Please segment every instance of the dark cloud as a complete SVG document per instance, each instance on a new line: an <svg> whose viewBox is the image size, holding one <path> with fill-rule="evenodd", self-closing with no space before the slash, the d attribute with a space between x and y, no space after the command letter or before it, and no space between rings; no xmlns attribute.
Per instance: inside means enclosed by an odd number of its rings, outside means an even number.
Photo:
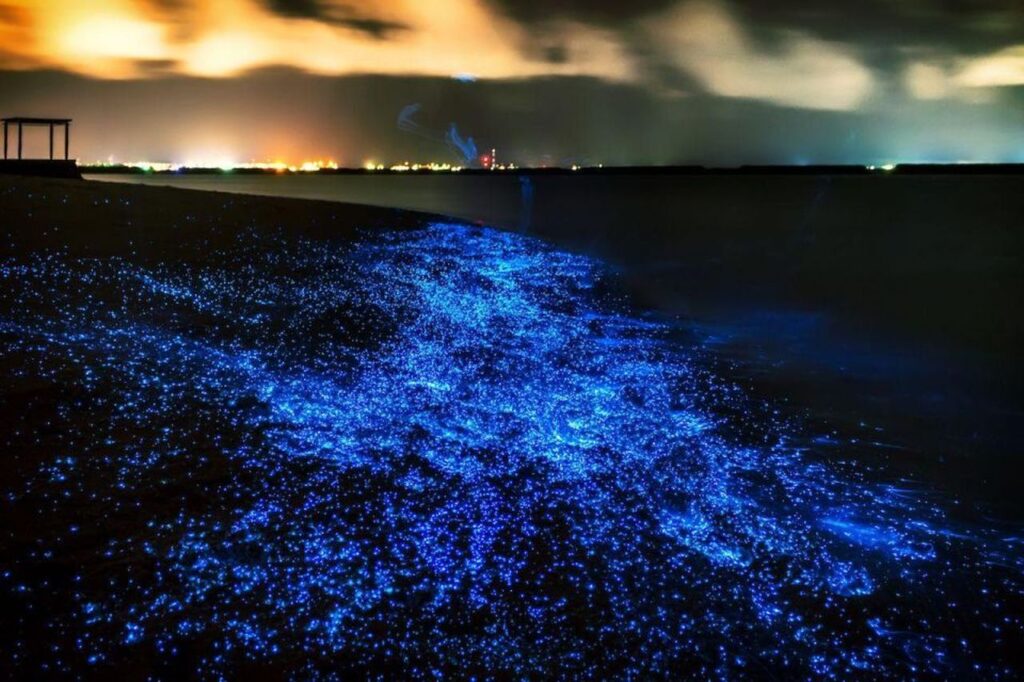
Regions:
<svg viewBox="0 0 1024 682"><path fill-rule="evenodd" d="M172 75L178 62L171 60L152 59L150 60L135 60L135 64L139 71L140 77L152 77Z"/></svg>
<svg viewBox="0 0 1024 682"><path fill-rule="evenodd" d="M888 53L909 48L919 48L961 54L987 52L1004 45L1024 42L1024 0L858 0L854 2L824 2L817 0L721 0L721 4L734 12L760 42L768 46L781 40L786 32L797 30L822 38L849 43L869 54ZM545 23L567 19L595 24L629 33L636 20L679 4L681 0L488 0L502 13L536 28L543 36Z"/></svg>
<svg viewBox="0 0 1024 682"><path fill-rule="evenodd" d="M52 115L56 111L75 117L77 152L86 159L117 157L181 161L213 139L240 158L337 156L355 165L370 157L386 160L445 158L446 148L398 131L394 118L410 101L423 104L417 120L443 131L453 122L483 148L497 147L503 158L525 164L588 161L612 164L703 163L883 162L894 159L1024 161L1024 88L962 88L937 101L916 101L904 79L906 67L916 59L954 75L958 57L991 54L1007 46L1024 43L1024 3L1020 0L863 0L843 4L806 0L710 0L743 38L728 57L737 61L704 71L688 62L673 59L675 46L659 44L639 25L653 14L673 8L680 0L485 0L529 28L530 42L522 47L528 58L553 64L574 63L574 36L559 26L562 19L614 30L641 74L627 83L591 78L514 78L463 83L450 78L365 76L332 78L279 68L215 81L174 75L174 61L139 62L139 80L102 82L54 72L0 72L0 101L16 102L20 114ZM765 74L785 84L790 72L804 84L820 59L788 60L795 32L843 43L841 52L869 72L872 89L845 111L817 111L774 89L755 88L735 74ZM321 21L383 39L404 28L401 15L384 13L383 4L326 0L259 0L281 17ZM146 0L187 22L183 0ZM723 71L729 87L716 87ZM20 66L14 55L5 62Z"/></svg>
<svg viewBox="0 0 1024 682"><path fill-rule="evenodd" d="M6 25L12 27L25 27L30 25L30 15L22 8L0 4L0 25Z"/></svg>
<svg viewBox="0 0 1024 682"><path fill-rule="evenodd" d="M382 19L361 12L349 5L342 5L322 0L266 0L268 7L279 15L293 18L314 19L360 32L378 39L383 39L396 32L407 30L408 26L404 23Z"/></svg>
<svg viewBox="0 0 1024 682"><path fill-rule="evenodd" d="M592 23L616 25L650 13L665 9L675 4L678 0L489 0L490 3L503 13L517 20L529 23L543 23L560 19L569 19Z"/></svg>
<svg viewBox="0 0 1024 682"><path fill-rule="evenodd" d="M383 39L394 33L408 30L408 26L402 23L386 21L378 19L345 17L337 17L331 20L336 25L340 25L369 35L378 39Z"/></svg>
<svg viewBox="0 0 1024 682"><path fill-rule="evenodd" d="M183 9L187 6L189 0L147 0L147 3L151 6L159 10L171 11Z"/></svg>
<svg viewBox="0 0 1024 682"><path fill-rule="evenodd" d="M1024 4L1018 0L860 0L856 3L826 3L809 0L777 0L769 3L756 0L733 0L732 4L746 23L762 35L770 31L803 30L824 38L840 41L870 49L927 47L961 53L990 51L1001 43L1010 43L1024 39Z"/></svg>
<svg viewBox="0 0 1024 682"><path fill-rule="evenodd" d="M280 14L287 16L307 18L318 18L321 16L322 8L320 0L267 0L268 6L274 11Z"/></svg>
<svg viewBox="0 0 1024 682"><path fill-rule="evenodd" d="M761 55L766 60L791 54L796 34L831 42L867 70L879 97L903 94L908 67L918 61L953 69L966 58L982 57L1010 47L1024 45L1024 0L858 0L854 2L823 2L819 0L703 0L729 16L749 44L750 55ZM645 74L648 85L656 92L694 93L709 89L707 83L697 82L680 66L673 53L651 48L646 30L660 13L667 15L672 8L700 0L640 0L629 2L610 0L489 0L498 10L529 27L529 37L523 50L549 60L560 53L559 21L567 20L583 22L614 31Z"/></svg>
<svg viewBox="0 0 1024 682"><path fill-rule="evenodd" d="M551 63L566 63L569 57L567 47L563 45L549 45L544 50L544 58Z"/></svg>

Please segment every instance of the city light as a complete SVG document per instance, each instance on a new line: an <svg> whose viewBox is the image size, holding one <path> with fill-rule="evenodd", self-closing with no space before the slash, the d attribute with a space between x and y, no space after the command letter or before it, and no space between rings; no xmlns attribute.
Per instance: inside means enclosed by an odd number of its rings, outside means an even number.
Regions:
<svg viewBox="0 0 1024 682"><path fill-rule="evenodd" d="M175 172L185 169L218 169L225 172L244 170L255 170L296 173L313 173L325 170L338 170L341 166L334 160L318 160L304 161L298 164L289 164L280 160L270 161L254 161L238 163L227 160L193 159L180 163L149 161L119 161L109 160L88 162L79 165L86 168L129 168L149 172Z"/></svg>
<svg viewBox="0 0 1024 682"><path fill-rule="evenodd" d="M371 171L410 172L459 172L463 170L462 166L455 165L445 162L437 162L415 163L407 161L387 166L383 164L372 161L367 161L364 165L364 169Z"/></svg>
<svg viewBox="0 0 1024 682"><path fill-rule="evenodd" d="M130 169L150 173L170 173L191 170L219 170L226 173L238 171L263 171L281 173L315 173L323 171L356 170L357 167L343 166L333 159L306 160L299 163L290 163L280 160L236 162L229 159L201 158L188 159L182 162L138 160L124 161L116 160L111 156L106 159L78 163L84 169ZM395 163L385 163L369 158L358 169L370 172L413 173L429 172L440 173L457 173L471 169L465 166L439 161L412 162L407 160ZM493 171L516 171L522 168L514 163L497 163L495 150L481 157L481 169ZM574 166L573 171L582 167Z"/></svg>

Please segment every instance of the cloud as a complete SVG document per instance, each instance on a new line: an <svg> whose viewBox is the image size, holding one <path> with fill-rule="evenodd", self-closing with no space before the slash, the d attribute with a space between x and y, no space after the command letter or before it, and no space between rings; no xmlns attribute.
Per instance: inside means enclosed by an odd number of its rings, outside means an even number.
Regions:
<svg viewBox="0 0 1024 682"><path fill-rule="evenodd" d="M340 4L324 0L266 0L268 8L272 11L286 17L318 20L355 30L379 39L387 38L392 34L410 28L406 24L400 21L382 18L371 13L359 11L347 4Z"/></svg>
<svg viewBox="0 0 1024 682"><path fill-rule="evenodd" d="M914 99L988 101L1000 87L1024 84L1024 5L1018 0L981 0L965 10L947 0L865 0L855 8L796 0L431 0L33 0L0 0L0 69L58 69L106 79L135 79L187 75L219 79L271 67L289 67L312 74L338 76L365 74L435 76L498 80L579 76L646 87L651 93L680 93L753 100L783 107L831 111L859 110L870 99L878 84L895 75Z"/></svg>
<svg viewBox="0 0 1024 682"><path fill-rule="evenodd" d="M10 68L16 68L20 69L29 68L33 63L31 56L27 54L26 47L23 42L27 33L31 32L31 14L23 8L5 4L4 0L0 0L0 64L10 65Z"/></svg>
<svg viewBox="0 0 1024 682"><path fill-rule="evenodd" d="M164 26L141 13L131 0L106 0L101 3L89 3L72 0L48 0L45 4L29 0L0 0L0 30L6 54L0 54L0 67L24 69L39 67L55 67L80 72L90 70L104 73L111 78L122 78L132 75L134 60L146 62L167 59L169 55ZM13 15L19 20L13 23L7 19Z"/></svg>
<svg viewBox="0 0 1024 682"><path fill-rule="evenodd" d="M719 10L728 12L734 23L742 27L747 41L762 47L758 52L765 53L764 46L778 47L790 33L815 38L832 46L845 45L844 52L855 52L860 61L879 73L898 74L903 70L907 53L974 56L992 52L997 45L1024 44L1024 3L1019 0L863 0L856 2L825 2L810 0L718 0ZM546 36L552 21L569 20L601 26L618 32L640 52L647 46L642 42L633 42L635 25L652 16L667 16L687 0L488 0L500 13L529 25L532 34Z"/></svg>
<svg viewBox="0 0 1024 682"><path fill-rule="evenodd" d="M914 62L907 66L904 76L904 81L907 88L915 98L923 100L936 100L945 98L949 95L951 86L949 77L944 67L924 62Z"/></svg>
<svg viewBox="0 0 1024 682"><path fill-rule="evenodd" d="M963 87L996 87L1024 85L1024 44L1003 49L991 54L965 60L954 77L954 82Z"/></svg>
<svg viewBox="0 0 1024 682"><path fill-rule="evenodd" d="M270 9L278 13L288 16L310 18L319 18L323 15L324 5L320 0L267 0L267 4Z"/></svg>
<svg viewBox="0 0 1024 682"><path fill-rule="evenodd" d="M725 97L753 99L790 107L826 110L853 110L863 103L873 90L874 79L870 70L858 61L850 49L840 44L824 41L799 31L791 30L779 35L773 50L762 49L727 8L718 2L695 1L685 3L667 12L648 19L645 23L655 47L667 61L692 76L709 92Z"/></svg>
<svg viewBox="0 0 1024 682"><path fill-rule="evenodd" d="M1015 45L986 54L969 57L959 57L914 61L907 65L904 74L904 82L912 97L923 100L934 100L954 98L983 103L991 101L995 89L1019 86L1024 86L1024 45Z"/></svg>
<svg viewBox="0 0 1024 682"><path fill-rule="evenodd" d="M31 25L11 28L18 50L0 63L0 68L33 66L69 70L100 78L144 77L147 63L170 64L169 72L207 77L226 77L262 67L288 66L312 73L332 75L371 74L449 76L469 72L479 78L522 78L540 76L591 76L615 81L633 78L633 60L612 31L580 23L564 22L559 27L565 47L557 61L523 48L528 42L528 29L496 12L482 0L380 0L372 4L372 13L354 10L352 3L335 0L268 1L262 0L150 0L147 4L129 0L47 0L0 0L0 7L28 15Z"/></svg>
<svg viewBox="0 0 1024 682"><path fill-rule="evenodd" d="M641 17L664 10L679 2L677 0L489 0L489 4L501 13L518 21L530 24L543 24L565 20L613 27L621 27Z"/></svg>

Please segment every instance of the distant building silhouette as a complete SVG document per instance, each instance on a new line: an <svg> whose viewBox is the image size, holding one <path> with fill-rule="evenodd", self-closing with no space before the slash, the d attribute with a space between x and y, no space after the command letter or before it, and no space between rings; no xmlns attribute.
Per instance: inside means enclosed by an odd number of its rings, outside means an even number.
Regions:
<svg viewBox="0 0 1024 682"><path fill-rule="evenodd" d="M73 119L65 118L10 117L1 119L3 135L3 160L0 160L0 174L6 174L71 178L81 178L76 163L70 157L70 125ZM49 159L24 159L24 129L26 127L46 127L49 131ZM61 126L64 130L64 159L55 159L54 140L54 129ZM10 134L13 127L17 127L17 150L14 159L10 151Z"/></svg>

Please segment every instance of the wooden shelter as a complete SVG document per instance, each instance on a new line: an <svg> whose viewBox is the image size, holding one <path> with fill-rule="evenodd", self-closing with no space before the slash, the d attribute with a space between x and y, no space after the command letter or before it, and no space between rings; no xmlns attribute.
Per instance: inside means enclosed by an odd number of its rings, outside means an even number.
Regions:
<svg viewBox="0 0 1024 682"><path fill-rule="evenodd" d="M49 127L49 160L54 160L54 127L64 126L64 161L69 160L70 125L73 119L55 118L44 118L13 117L2 119L3 137L3 157L6 161L9 157L9 129L17 126L17 160L23 160L23 127Z"/></svg>

